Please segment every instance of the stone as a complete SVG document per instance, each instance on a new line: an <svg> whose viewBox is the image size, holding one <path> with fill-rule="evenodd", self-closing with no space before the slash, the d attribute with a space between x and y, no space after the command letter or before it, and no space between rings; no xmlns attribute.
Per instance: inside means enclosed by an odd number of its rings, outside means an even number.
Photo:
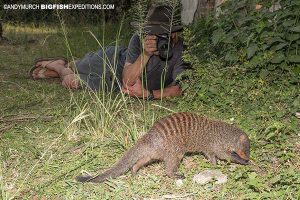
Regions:
<svg viewBox="0 0 300 200"><path fill-rule="evenodd" d="M204 185L214 180L216 180L216 184L223 184L227 182L227 175L222 173L220 170L212 170L208 169L203 171L198 174L197 174L193 177L193 181L201 185Z"/></svg>

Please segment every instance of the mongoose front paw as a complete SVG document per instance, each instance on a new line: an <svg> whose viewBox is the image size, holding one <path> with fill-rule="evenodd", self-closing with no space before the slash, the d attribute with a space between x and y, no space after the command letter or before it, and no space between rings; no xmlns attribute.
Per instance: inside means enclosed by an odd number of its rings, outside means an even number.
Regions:
<svg viewBox="0 0 300 200"><path fill-rule="evenodd" d="M185 176L182 174L176 174L175 173L174 178L179 179L185 179Z"/></svg>

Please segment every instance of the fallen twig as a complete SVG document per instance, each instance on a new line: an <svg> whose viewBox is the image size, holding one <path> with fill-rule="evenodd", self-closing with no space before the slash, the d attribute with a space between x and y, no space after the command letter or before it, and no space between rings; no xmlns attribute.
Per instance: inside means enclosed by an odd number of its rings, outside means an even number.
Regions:
<svg viewBox="0 0 300 200"><path fill-rule="evenodd" d="M16 124L14 123L15 124L11 124L4 127L0 129L0 137L2 133L7 130L11 128Z"/></svg>
<svg viewBox="0 0 300 200"><path fill-rule="evenodd" d="M46 121L47 121L53 117L54 116L16 116L18 117L14 117L12 118L6 119L6 117L2 117L2 119L0 119L0 122L14 122L25 121L29 120L42 119Z"/></svg>
<svg viewBox="0 0 300 200"><path fill-rule="evenodd" d="M188 193L186 194L176 195L172 194L168 194L163 196L159 198L146 198L143 200L158 200L173 199L183 199L187 200L192 199L189 197L195 194L192 193Z"/></svg>
<svg viewBox="0 0 300 200"><path fill-rule="evenodd" d="M5 127L0 128L0 135L7 130L15 126L17 122L21 122L33 120L40 119L44 119L42 120L46 121L50 120L53 116L19 116L11 115L9 116L4 116L0 117L0 123L6 124L3 126ZM9 117L11 118L8 118Z"/></svg>

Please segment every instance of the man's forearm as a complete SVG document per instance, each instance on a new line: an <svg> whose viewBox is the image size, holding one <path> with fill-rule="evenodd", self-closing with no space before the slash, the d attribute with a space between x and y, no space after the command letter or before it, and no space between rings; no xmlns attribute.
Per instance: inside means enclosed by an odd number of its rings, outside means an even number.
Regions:
<svg viewBox="0 0 300 200"><path fill-rule="evenodd" d="M182 91L180 87L177 85L173 86L170 86L165 88L161 90L153 90L154 99L159 99L167 97L173 97L180 96L182 95Z"/></svg>
<svg viewBox="0 0 300 200"><path fill-rule="evenodd" d="M137 79L141 76L141 74L149 59L149 56L146 55L142 53L137 59L134 63L130 64L131 63L125 64L123 72L122 77L123 84L125 87L134 85L135 84Z"/></svg>

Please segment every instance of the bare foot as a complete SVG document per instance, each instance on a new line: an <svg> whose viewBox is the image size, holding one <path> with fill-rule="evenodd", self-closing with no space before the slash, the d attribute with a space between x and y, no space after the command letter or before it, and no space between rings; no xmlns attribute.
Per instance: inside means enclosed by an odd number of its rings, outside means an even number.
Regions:
<svg viewBox="0 0 300 200"><path fill-rule="evenodd" d="M37 67L41 67L49 69L55 71L59 74L62 69L66 67L65 66L67 63L63 60L53 60L55 61L51 60L53 61L41 61L37 62L35 66Z"/></svg>
<svg viewBox="0 0 300 200"><path fill-rule="evenodd" d="M32 78L35 79L50 78L58 78L59 76L59 74L55 71L45 68L39 67L38 67L34 69L32 73Z"/></svg>

